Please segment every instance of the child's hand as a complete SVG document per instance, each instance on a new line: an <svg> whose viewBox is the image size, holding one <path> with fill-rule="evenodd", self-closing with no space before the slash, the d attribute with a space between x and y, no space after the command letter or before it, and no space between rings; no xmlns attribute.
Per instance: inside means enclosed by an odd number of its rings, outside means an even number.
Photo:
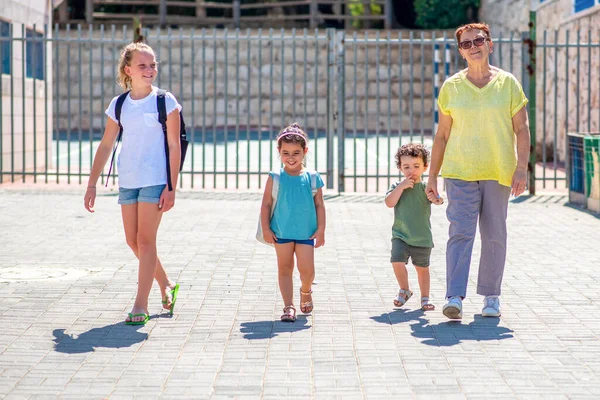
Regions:
<svg viewBox="0 0 600 400"><path fill-rule="evenodd" d="M404 189L413 188L415 183L413 179L411 178L406 178L398 185Z"/></svg>
<svg viewBox="0 0 600 400"><path fill-rule="evenodd" d="M430 202L437 205L442 205L443 203L444 202L442 197L433 193L432 191L425 192L427 197Z"/></svg>
<svg viewBox="0 0 600 400"><path fill-rule="evenodd" d="M319 248L325 244L325 233L324 229L317 229L317 231L308 239L316 239L315 246L315 248Z"/></svg>
<svg viewBox="0 0 600 400"><path fill-rule="evenodd" d="M84 199L84 206L89 213L94 213L94 209L93 208L95 203L96 193L96 188L94 187L88 187L85 194Z"/></svg>
<svg viewBox="0 0 600 400"><path fill-rule="evenodd" d="M263 237L266 243L272 244L276 243L277 239L277 238L273 232L272 230L268 229L267 230L263 230Z"/></svg>

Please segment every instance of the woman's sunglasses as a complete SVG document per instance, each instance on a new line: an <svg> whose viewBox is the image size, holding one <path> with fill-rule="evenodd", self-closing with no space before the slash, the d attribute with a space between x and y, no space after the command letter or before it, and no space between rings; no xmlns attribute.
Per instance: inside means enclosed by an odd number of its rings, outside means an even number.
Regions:
<svg viewBox="0 0 600 400"><path fill-rule="evenodd" d="M484 37L479 37L471 41L467 40L459 43L459 47L464 50L470 49L474 44L476 47L480 47L489 39Z"/></svg>

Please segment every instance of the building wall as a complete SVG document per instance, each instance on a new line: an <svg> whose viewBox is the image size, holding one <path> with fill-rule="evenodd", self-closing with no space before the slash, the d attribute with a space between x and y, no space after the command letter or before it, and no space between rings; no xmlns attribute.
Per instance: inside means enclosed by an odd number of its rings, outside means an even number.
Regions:
<svg viewBox="0 0 600 400"><path fill-rule="evenodd" d="M582 44L600 42L600 33L597 28L600 24L600 4L578 13L573 12L573 0L515 0L505 1L483 0L479 19L490 24L494 34L501 32L517 33L528 30L529 14L530 9L536 10L537 45L536 56L536 111L538 155L545 146L547 154L552 156L555 150L559 160L565 160L566 150L566 132L600 132L600 49L596 48L589 50L585 47L567 49L563 46L553 47L555 43L576 45L578 40Z"/></svg>
<svg viewBox="0 0 600 400"><path fill-rule="evenodd" d="M52 66L50 62L45 72L45 81L36 79L35 84L33 77L27 77L26 60L27 51L23 52L21 39L25 29L34 30L41 34L45 23L51 24L50 0L30 0L26 2L19 0L0 0L1 20L12 25L13 38L11 54L12 58L10 75L5 73L1 75L2 95L2 116L1 136L2 142L1 162L3 176L2 182L11 178L6 173L39 170L44 170L52 166L52 106L46 114L46 102L52 105ZM50 42L43 45L48 56L52 54Z"/></svg>

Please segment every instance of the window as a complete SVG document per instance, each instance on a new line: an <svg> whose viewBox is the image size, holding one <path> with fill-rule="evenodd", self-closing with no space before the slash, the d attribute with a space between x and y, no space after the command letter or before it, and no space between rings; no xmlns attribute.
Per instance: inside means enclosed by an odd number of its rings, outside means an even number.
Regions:
<svg viewBox="0 0 600 400"><path fill-rule="evenodd" d="M0 54L2 63L0 73L5 74L11 74L11 48L12 44L10 39L6 40L0 41ZM0 38L10 38L10 23L4 21L0 21Z"/></svg>
<svg viewBox="0 0 600 400"><path fill-rule="evenodd" d="M574 0L574 12L576 13L592 7L598 4L600 4L600 0Z"/></svg>
<svg viewBox="0 0 600 400"><path fill-rule="evenodd" d="M26 41L26 77L42 80L44 79L44 47L45 43L43 40L43 34L28 29L26 32L26 38L31 40ZM30 39L38 39L35 41Z"/></svg>

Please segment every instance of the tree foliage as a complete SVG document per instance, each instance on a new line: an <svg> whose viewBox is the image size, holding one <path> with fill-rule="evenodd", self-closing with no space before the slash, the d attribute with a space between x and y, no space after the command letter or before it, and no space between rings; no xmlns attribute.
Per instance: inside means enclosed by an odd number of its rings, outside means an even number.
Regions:
<svg viewBox="0 0 600 400"><path fill-rule="evenodd" d="M466 23L473 22L476 18L478 9L480 5L480 0L415 0L414 4L415 8L417 25L425 29L448 29L455 28Z"/></svg>
<svg viewBox="0 0 600 400"><path fill-rule="evenodd" d="M361 16L365 15L365 4L363 4L361 0L350 0L347 5L352 16ZM383 9L381 5L375 3L371 0L370 4L368 5L370 10L370 15L382 15ZM357 20L352 20L352 26L357 29L362 28L361 20L355 19Z"/></svg>

